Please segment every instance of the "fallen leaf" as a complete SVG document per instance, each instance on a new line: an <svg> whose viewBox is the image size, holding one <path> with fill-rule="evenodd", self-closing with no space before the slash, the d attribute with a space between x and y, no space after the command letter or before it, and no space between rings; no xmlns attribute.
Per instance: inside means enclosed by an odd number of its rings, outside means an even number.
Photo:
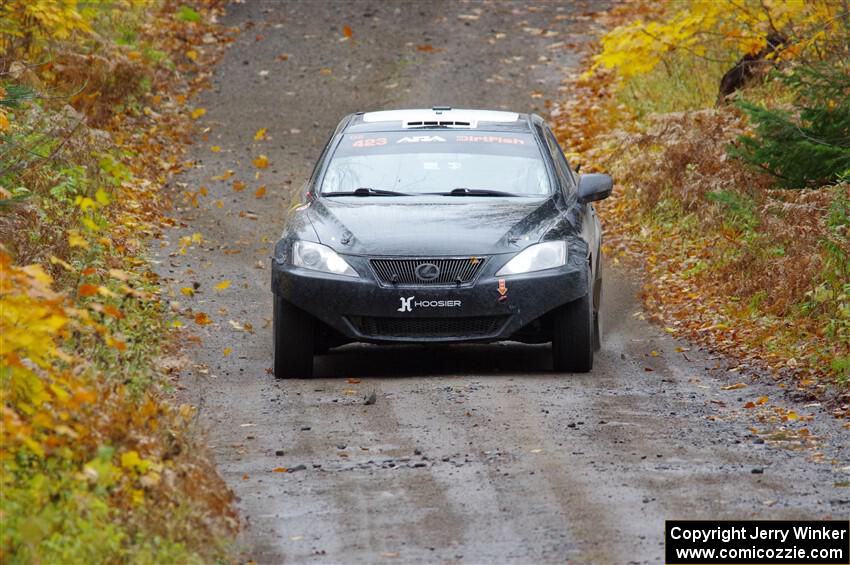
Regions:
<svg viewBox="0 0 850 565"><path fill-rule="evenodd" d="M211 146L210 150L216 153L221 151L221 147L217 145L213 145L215 146Z"/></svg>
<svg viewBox="0 0 850 565"><path fill-rule="evenodd" d="M272 472L279 473L285 473L289 470L287 468L283 467L277 467L273 469Z"/></svg>
<svg viewBox="0 0 850 565"><path fill-rule="evenodd" d="M266 138L267 132L267 128L261 128L255 133L254 138L255 141L265 140Z"/></svg>
<svg viewBox="0 0 850 565"><path fill-rule="evenodd" d="M62 266L65 270L69 271L73 271L73 267L65 261L55 256L51 256L49 259L52 265L58 264Z"/></svg>
<svg viewBox="0 0 850 565"><path fill-rule="evenodd" d="M229 280L224 280L219 283L215 285L215 289L218 290L223 290L228 289L231 283Z"/></svg>
<svg viewBox="0 0 850 565"><path fill-rule="evenodd" d="M243 182L238 180L233 182L232 186L232 190L236 192L239 192L244 191L247 185Z"/></svg>
<svg viewBox="0 0 850 565"><path fill-rule="evenodd" d="M228 357L232 352L232 348L228 347L225 347L223 350L223 355L224 357Z"/></svg>
<svg viewBox="0 0 850 565"><path fill-rule="evenodd" d="M735 383L737 384L729 385L721 387L721 390L727 391L730 390L736 390L746 388L748 385L744 383Z"/></svg>
<svg viewBox="0 0 850 565"><path fill-rule="evenodd" d="M348 378L347 381L350 384L358 384L362 381L360 379L352 378Z"/></svg>
<svg viewBox="0 0 850 565"><path fill-rule="evenodd" d="M201 312L196 314L194 318L195 323L202 325L207 325L213 323L206 313Z"/></svg>
<svg viewBox="0 0 850 565"><path fill-rule="evenodd" d="M206 111L206 109L202 108L197 108L191 112L191 119L196 120L205 115Z"/></svg>
<svg viewBox="0 0 850 565"><path fill-rule="evenodd" d="M114 278L121 281L126 282L129 278L129 274L123 270L115 269L109 269L108 273L110 277Z"/></svg>
<svg viewBox="0 0 850 565"><path fill-rule="evenodd" d="M252 161L255 167L260 169L264 169L268 167L269 163L268 158L264 155L260 155Z"/></svg>
<svg viewBox="0 0 850 565"><path fill-rule="evenodd" d="M68 237L68 242L70 247L78 247L86 249L90 248L88 240L83 237L75 230L70 230Z"/></svg>
<svg viewBox="0 0 850 565"><path fill-rule="evenodd" d="M254 193L255 197L259 199L263 197L266 193L266 185L262 185L258 187Z"/></svg>
<svg viewBox="0 0 850 565"><path fill-rule="evenodd" d="M344 24L343 29L343 35L347 38L352 38L353 36L353 32L350 26Z"/></svg>
<svg viewBox="0 0 850 565"><path fill-rule="evenodd" d="M235 171L228 169L221 175L219 175L211 177L211 180L215 180L222 181L227 180L233 176Z"/></svg>
<svg viewBox="0 0 850 565"><path fill-rule="evenodd" d="M114 306L110 305L104 305L103 308L104 313L114 318L119 319L123 319L124 315L119 309Z"/></svg>
<svg viewBox="0 0 850 565"><path fill-rule="evenodd" d="M195 289L191 287L181 287L180 292L184 295L188 297L192 297L195 293Z"/></svg>
<svg viewBox="0 0 850 565"><path fill-rule="evenodd" d="M78 295L82 297L89 297L94 296L98 294L98 288L96 285L88 284L82 284L78 289Z"/></svg>

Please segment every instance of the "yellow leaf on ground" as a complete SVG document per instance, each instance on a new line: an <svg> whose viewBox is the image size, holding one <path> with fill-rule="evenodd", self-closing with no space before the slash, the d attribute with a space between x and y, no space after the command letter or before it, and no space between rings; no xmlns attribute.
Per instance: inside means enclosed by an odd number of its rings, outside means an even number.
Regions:
<svg viewBox="0 0 850 565"><path fill-rule="evenodd" d="M232 187L233 191L238 192L245 190L246 186L245 182L239 181L234 181Z"/></svg>
<svg viewBox="0 0 850 565"><path fill-rule="evenodd" d="M83 237L76 230L72 230L69 232L68 239L69 245L72 247L78 247L88 249L89 245L88 240Z"/></svg>
<svg viewBox="0 0 850 565"><path fill-rule="evenodd" d="M130 469L140 466L142 464L142 460L139 455L137 451L132 450L122 454L120 459L122 467Z"/></svg>
<svg viewBox="0 0 850 565"><path fill-rule="evenodd" d="M49 260L50 260L51 264L58 264L62 266L65 270L72 271L73 269L71 265L65 261L55 256L51 256Z"/></svg>
<svg viewBox="0 0 850 565"><path fill-rule="evenodd" d="M110 204L110 199L107 193L100 187L95 194L95 199L97 203L104 206Z"/></svg>
<svg viewBox="0 0 850 565"><path fill-rule="evenodd" d="M206 111L206 109L202 108L197 108L191 112L191 118L195 120L196 120L205 115Z"/></svg>
<svg viewBox="0 0 850 565"><path fill-rule="evenodd" d="M267 129L268 128L261 128L255 133L254 138L255 141L258 141L266 139Z"/></svg>
<svg viewBox="0 0 850 565"><path fill-rule="evenodd" d="M189 297L194 296L195 292L194 288L190 287L181 287L180 292L184 295Z"/></svg>
<svg viewBox="0 0 850 565"><path fill-rule="evenodd" d="M229 356L232 352L232 348L228 347L225 347L223 350L223 356L225 357Z"/></svg>
<svg viewBox="0 0 850 565"><path fill-rule="evenodd" d="M222 290L227 289L230 285L231 284L229 280L224 280L219 283L215 285L215 289L218 290Z"/></svg>
<svg viewBox="0 0 850 565"><path fill-rule="evenodd" d="M228 169L221 175L219 175L211 177L211 180L222 180L220 181L226 180L233 176L234 172L233 170Z"/></svg>
<svg viewBox="0 0 850 565"><path fill-rule="evenodd" d="M221 147L217 145L213 145L215 146L211 146L210 149L211 151L216 153L221 151Z"/></svg>
<svg viewBox="0 0 850 565"><path fill-rule="evenodd" d="M255 167L260 169L264 169L268 167L269 163L268 158L264 155L260 155L252 161Z"/></svg>
<svg viewBox="0 0 850 565"><path fill-rule="evenodd" d="M261 185L261 186L257 188L254 194L256 198L262 198L266 193L266 187L265 185Z"/></svg>

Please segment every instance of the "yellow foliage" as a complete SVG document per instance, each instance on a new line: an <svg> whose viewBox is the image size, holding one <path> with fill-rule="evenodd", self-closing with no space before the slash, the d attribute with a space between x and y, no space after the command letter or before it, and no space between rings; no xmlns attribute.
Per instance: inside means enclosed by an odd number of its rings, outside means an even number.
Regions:
<svg viewBox="0 0 850 565"><path fill-rule="evenodd" d="M725 58L731 64L743 55L757 53L766 46L768 33L779 32L785 36L793 49L782 49L780 56L797 56L800 52L822 47L829 40L831 35L843 32L837 17L842 5L836 0L791 1L783 0L693 0L686 3L670 3L660 18L649 21L637 19L617 27L606 34L601 40L602 50L595 57L591 73L602 67L615 70L620 78L627 80L631 77L649 72L674 52L687 54L698 57Z"/></svg>
<svg viewBox="0 0 850 565"><path fill-rule="evenodd" d="M89 33L93 30L85 16L78 0L4 0L0 5L0 53L6 53L17 47L26 54L33 54L39 51L47 40L66 40L76 32Z"/></svg>
<svg viewBox="0 0 850 565"><path fill-rule="evenodd" d="M51 360L55 337L69 320L62 305L62 297L51 290L50 285L52 280L38 264L22 268L13 266L8 255L0 251L0 360L12 366L21 365L21 359L27 359L41 367L47 366Z"/></svg>

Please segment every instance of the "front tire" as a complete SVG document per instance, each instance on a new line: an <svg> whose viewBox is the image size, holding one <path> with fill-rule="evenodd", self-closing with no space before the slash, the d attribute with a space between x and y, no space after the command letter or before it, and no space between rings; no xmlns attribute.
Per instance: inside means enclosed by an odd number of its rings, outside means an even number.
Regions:
<svg viewBox="0 0 850 565"><path fill-rule="evenodd" d="M603 284L601 277L595 284L595 297L593 309L593 347L594 351L599 351L601 348L602 336L602 316L601 308Z"/></svg>
<svg viewBox="0 0 850 565"><path fill-rule="evenodd" d="M277 378L308 378L312 376L313 364L315 322L312 317L302 310L288 303L275 293L274 298L273 318L274 352L274 373Z"/></svg>
<svg viewBox="0 0 850 565"><path fill-rule="evenodd" d="M554 370L560 372L584 373L591 371L593 364L594 340L595 328L592 295L589 284L587 293L582 297L560 307L554 312L552 349Z"/></svg>

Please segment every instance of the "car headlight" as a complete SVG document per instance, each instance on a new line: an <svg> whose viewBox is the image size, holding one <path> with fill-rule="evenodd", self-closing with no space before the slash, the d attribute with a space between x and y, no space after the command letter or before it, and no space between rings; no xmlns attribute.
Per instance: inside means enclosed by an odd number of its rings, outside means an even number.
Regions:
<svg viewBox="0 0 850 565"><path fill-rule="evenodd" d="M331 248L321 244L305 241L296 241L293 245L293 252L292 261L294 266L328 273L355 277L359 277L358 273L338 254Z"/></svg>
<svg viewBox="0 0 850 565"><path fill-rule="evenodd" d="M567 254L567 248L566 241L549 241L532 245L520 252L497 272L495 276L503 276L533 272L562 266L566 264Z"/></svg>

